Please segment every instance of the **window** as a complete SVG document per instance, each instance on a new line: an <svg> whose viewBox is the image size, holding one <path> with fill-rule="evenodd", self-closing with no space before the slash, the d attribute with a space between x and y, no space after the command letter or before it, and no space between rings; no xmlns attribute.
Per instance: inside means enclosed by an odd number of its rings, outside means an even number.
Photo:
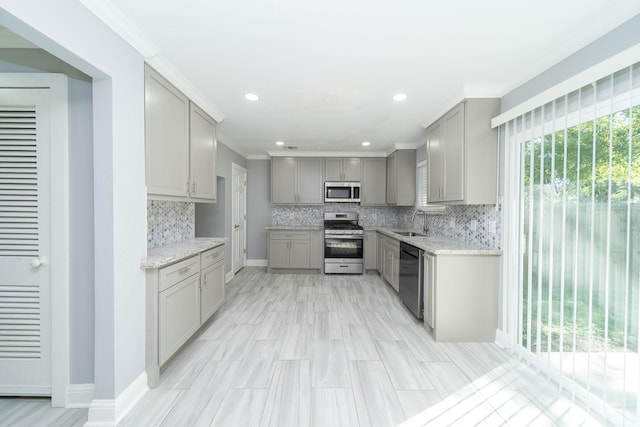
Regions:
<svg viewBox="0 0 640 427"><path fill-rule="evenodd" d="M422 208L427 207L427 161L423 161L417 164L416 177L416 208Z"/></svg>
<svg viewBox="0 0 640 427"><path fill-rule="evenodd" d="M517 342L520 351L616 425L632 425L638 418L638 376L640 361L638 357L640 264L640 62L509 121L504 127L506 142L519 153L517 228L513 228L520 254L517 258L518 298Z"/></svg>

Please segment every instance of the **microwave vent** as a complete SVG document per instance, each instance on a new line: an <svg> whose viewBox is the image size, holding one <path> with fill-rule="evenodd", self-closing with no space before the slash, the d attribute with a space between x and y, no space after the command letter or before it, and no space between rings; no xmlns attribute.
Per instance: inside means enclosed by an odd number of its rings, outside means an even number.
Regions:
<svg viewBox="0 0 640 427"><path fill-rule="evenodd" d="M297 146L289 145L288 146L284 146L283 149L288 150L297 150L298 148Z"/></svg>

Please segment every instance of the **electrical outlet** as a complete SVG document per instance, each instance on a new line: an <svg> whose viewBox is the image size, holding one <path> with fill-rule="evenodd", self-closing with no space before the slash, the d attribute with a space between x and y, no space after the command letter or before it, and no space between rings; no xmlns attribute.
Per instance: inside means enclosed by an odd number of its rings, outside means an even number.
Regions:
<svg viewBox="0 0 640 427"><path fill-rule="evenodd" d="M449 227L454 228L456 225L455 218L450 218L449 221Z"/></svg>
<svg viewBox="0 0 640 427"><path fill-rule="evenodd" d="M477 227L477 220L474 219L469 221L469 230L472 231L476 231Z"/></svg>
<svg viewBox="0 0 640 427"><path fill-rule="evenodd" d="M496 221L488 221L488 232L492 234L495 234L496 232Z"/></svg>

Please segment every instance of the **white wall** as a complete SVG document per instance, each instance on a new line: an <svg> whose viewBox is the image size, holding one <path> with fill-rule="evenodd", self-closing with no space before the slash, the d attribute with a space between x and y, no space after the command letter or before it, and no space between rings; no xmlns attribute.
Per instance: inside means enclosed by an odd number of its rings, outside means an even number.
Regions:
<svg viewBox="0 0 640 427"><path fill-rule="evenodd" d="M146 197L144 179L144 80L142 56L75 0L58 0L54 2L38 2L37 7L31 2L0 0L0 24L38 45L93 78L94 169L95 249L95 398L112 400L144 372L144 274L139 265L146 254Z"/></svg>

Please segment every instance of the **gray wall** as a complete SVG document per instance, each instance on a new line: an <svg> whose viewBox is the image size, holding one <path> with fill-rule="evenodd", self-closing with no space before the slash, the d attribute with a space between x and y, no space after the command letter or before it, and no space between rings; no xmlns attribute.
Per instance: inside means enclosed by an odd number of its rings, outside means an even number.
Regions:
<svg viewBox="0 0 640 427"><path fill-rule="evenodd" d="M625 23L558 63L504 96L501 101L501 112L506 111L526 100L596 64L639 43L640 43L640 15L636 15Z"/></svg>
<svg viewBox="0 0 640 427"><path fill-rule="evenodd" d="M218 142L217 151L216 172L219 178L223 178L224 186L224 191L218 194L217 200L217 204L196 204L196 209L195 220L196 228L195 233L196 237L226 237L231 239L232 235L232 162L246 169L246 159L220 142ZM228 272L232 270L232 253L231 242L225 248L225 271ZM224 215L224 235L219 234L219 223L221 215Z"/></svg>
<svg viewBox="0 0 640 427"><path fill-rule="evenodd" d="M0 72L25 73L52 72L66 74L69 78L68 83L69 133L69 209L70 243L69 266L70 281L69 285L70 311L70 382L74 384L93 383L94 379L94 246L93 173L93 136L92 87L91 78L46 52L39 49L0 49Z"/></svg>
<svg viewBox="0 0 640 427"><path fill-rule="evenodd" d="M247 160L247 179L248 183L247 194L247 250L248 248L247 258L254 260L267 260L267 237L265 227L271 224L272 216L270 188L270 184L271 176L270 172L271 162L270 158L262 160Z"/></svg>

